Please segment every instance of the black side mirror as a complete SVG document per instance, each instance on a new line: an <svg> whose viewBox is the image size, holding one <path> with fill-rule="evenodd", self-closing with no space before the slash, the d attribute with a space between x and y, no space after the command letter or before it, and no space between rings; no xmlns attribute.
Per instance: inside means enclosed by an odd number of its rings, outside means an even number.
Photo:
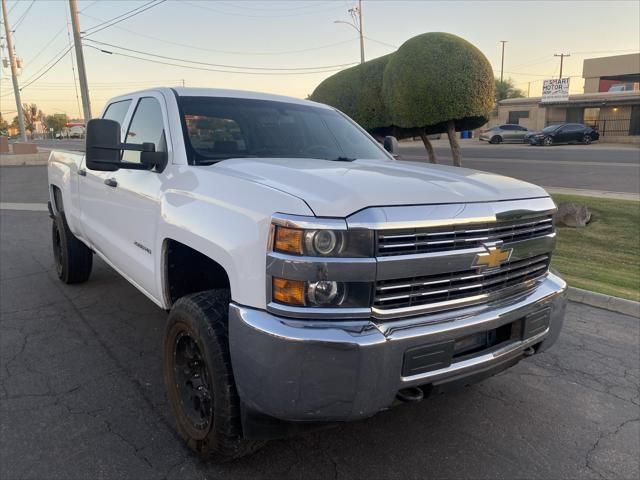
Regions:
<svg viewBox="0 0 640 480"><path fill-rule="evenodd" d="M119 169L120 165L120 124L114 120L102 119L92 119L87 124L85 150L85 159L87 167L92 170L105 171L115 171Z"/></svg>
<svg viewBox="0 0 640 480"><path fill-rule="evenodd" d="M396 137L392 136L386 136L383 143L384 149L395 157L399 156L399 146Z"/></svg>
<svg viewBox="0 0 640 480"><path fill-rule="evenodd" d="M104 119L93 119L88 122L87 127L85 151L85 161L88 169L100 171L115 171L121 168L143 170L150 170L156 167L161 171L167 165L167 152L155 152L155 144L148 142L140 144L129 144L120 142L120 124L114 120ZM121 162L121 150L140 151L140 163Z"/></svg>

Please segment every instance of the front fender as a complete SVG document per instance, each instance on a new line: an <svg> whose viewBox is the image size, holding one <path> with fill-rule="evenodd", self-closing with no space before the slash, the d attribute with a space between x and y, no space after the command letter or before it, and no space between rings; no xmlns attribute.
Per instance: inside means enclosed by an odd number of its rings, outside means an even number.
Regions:
<svg viewBox="0 0 640 480"><path fill-rule="evenodd" d="M161 252L165 240L172 239L188 246L217 262L224 268L228 276L233 300L240 304L262 309L266 308L265 288L266 276L266 251L272 213L283 212L301 215L312 215L311 211L300 199L268 187L231 178L217 185L216 195L208 195L201 191L166 190L161 199L161 216L155 251ZM163 300L167 309L172 302L166 296L164 273L159 276L158 292L163 292ZM164 272L162 254L158 256L158 272Z"/></svg>

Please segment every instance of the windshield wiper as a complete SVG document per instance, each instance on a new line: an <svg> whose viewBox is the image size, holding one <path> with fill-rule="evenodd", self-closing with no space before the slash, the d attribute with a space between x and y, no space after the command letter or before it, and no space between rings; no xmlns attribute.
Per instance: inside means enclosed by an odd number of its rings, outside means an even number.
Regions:
<svg viewBox="0 0 640 480"><path fill-rule="evenodd" d="M351 162L357 159L344 156L338 156L338 157L331 159L327 159L332 161Z"/></svg>

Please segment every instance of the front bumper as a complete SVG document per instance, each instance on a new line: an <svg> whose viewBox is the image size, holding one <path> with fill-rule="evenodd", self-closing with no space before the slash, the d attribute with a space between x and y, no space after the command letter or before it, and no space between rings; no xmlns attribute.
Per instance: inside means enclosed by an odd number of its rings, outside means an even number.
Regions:
<svg viewBox="0 0 640 480"><path fill-rule="evenodd" d="M414 318L410 321L377 323L367 320L350 321L302 320L280 318L266 312L232 304L229 313L229 337L233 371L241 401L251 410L277 419L291 421L346 421L368 417L390 406L399 390L408 387L430 385L440 387L478 377L484 372L495 373L516 363L530 347L535 346L537 352L545 350L556 342L563 323L566 303L566 282L550 273L533 290L500 302ZM456 340L516 323L523 326L521 331L491 348L457 358L446 358L447 346L438 352L438 345L450 345ZM413 374L407 368L408 352L418 352L424 347L428 355L435 355L435 367ZM539 318L542 311L546 321L531 328L527 327L528 318Z"/></svg>

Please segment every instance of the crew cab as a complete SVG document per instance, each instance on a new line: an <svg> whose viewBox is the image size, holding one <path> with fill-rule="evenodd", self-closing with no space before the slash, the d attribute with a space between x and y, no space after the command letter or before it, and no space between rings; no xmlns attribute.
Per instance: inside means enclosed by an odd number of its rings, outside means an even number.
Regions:
<svg viewBox="0 0 640 480"><path fill-rule="evenodd" d="M53 150L48 165L53 251L58 275L64 283L88 281L96 254L168 314L163 346L164 380L178 430L189 446L206 457L220 462L251 453L269 439L324 425L367 418L398 403L419 401L431 394L467 385L508 368L525 357L543 352L556 342L564 320L566 283L548 269L556 238L552 218L556 207L544 189L521 181L474 170L398 160L394 138L384 139L387 150L343 113L323 104L273 95L217 89L159 88L123 95L108 102L100 118L88 121L85 154Z"/></svg>

